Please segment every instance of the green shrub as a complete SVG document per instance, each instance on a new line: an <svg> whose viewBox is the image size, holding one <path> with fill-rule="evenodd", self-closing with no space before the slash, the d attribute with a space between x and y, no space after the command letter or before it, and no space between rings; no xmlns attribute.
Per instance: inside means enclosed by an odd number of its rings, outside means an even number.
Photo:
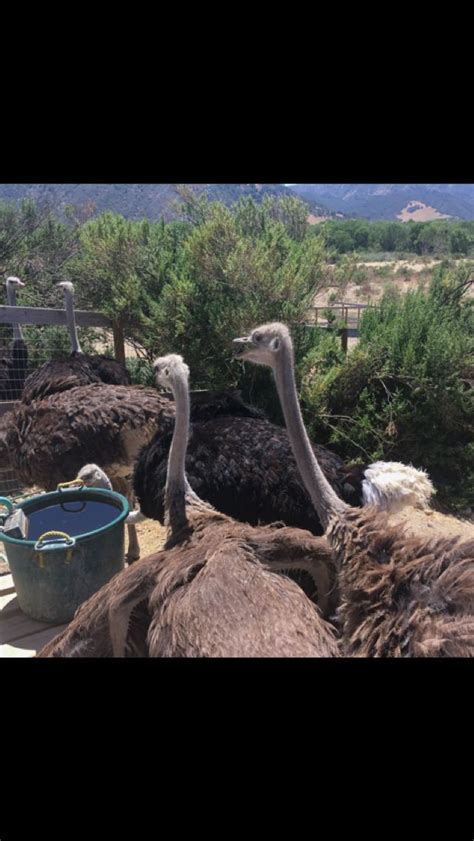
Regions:
<svg viewBox="0 0 474 841"><path fill-rule="evenodd" d="M303 378L302 395L305 405L312 415L310 430L315 437L333 446L345 458L398 460L427 469L438 489L438 498L455 509L474 505L474 455L473 432L474 403L471 383L474 375L473 348L473 312L471 304L463 298L463 291L470 282L465 267L452 272L439 266L434 274L428 293L419 290L400 296L394 288L385 292L379 308L366 310L362 318L360 344L346 359L323 371L310 383Z"/></svg>

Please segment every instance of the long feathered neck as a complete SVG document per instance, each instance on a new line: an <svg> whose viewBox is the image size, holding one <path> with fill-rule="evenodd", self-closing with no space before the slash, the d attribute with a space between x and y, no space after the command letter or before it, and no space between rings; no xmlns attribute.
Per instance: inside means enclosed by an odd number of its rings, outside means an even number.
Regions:
<svg viewBox="0 0 474 841"><path fill-rule="evenodd" d="M7 283L7 298L9 306L16 306L16 291L14 285L10 283ZM13 336L14 340L19 340L24 341L24 337L21 328L20 324L13 324Z"/></svg>
<svg viewBox="0 0 474 841"><path fill-rule="evenodd" d="M70 337L72 353L83 353L78 338L77 331L74 308L74 297L72 291L68 289L64 289L65 306L67 317L67 324Z"/></svg>
<svg viewBox="0 0 474 841"><path fill-rule="evenodd" d="M304 424L298 399L294 371L294 363L291 339L285 337L282 342L277 361L274 367L274 376L294 456L304 483L314 505L324 529L326 529L332 516L343 512L349 508L336 494L324 475L313 452Z"/></svg>
<svg viewBox="0 0 474 841"><path fill-rule="evenodd" d="M175 422L171 446L169 451L166 486L165 491L165 515L172 534L176 533L188 524L186 513L186 496L189 486L185 474L185 462L187 446L189 435L190 411L190 402L187 376L184 371L174 378L172 389L175 401Z"/></svg>

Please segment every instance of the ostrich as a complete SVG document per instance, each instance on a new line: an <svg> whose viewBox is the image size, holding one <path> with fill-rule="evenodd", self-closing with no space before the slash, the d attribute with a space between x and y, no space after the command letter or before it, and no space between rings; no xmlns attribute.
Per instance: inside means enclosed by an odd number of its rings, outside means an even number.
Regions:
<svg viewBox="0 0 474 841"><path fill-rule="evenodd" d="M376 505L380 508L392 513L406 506L411 506L419 508L427 514L433 513L429 506L430 499L436 492L432 483L426 471L398 462L390 462L378 461L369 465L343 466L343 474L345 478L343 487L356 488L360 496L362 505ZM355 506L350 498L351 494L343 493L344 500Z"/></svg>
<svg viewBox="0 0 474 841"><path fill-rule="evenodd" d="M62 289L64 294L65 307L67 315L68 327L71 342L72 352L72 356L79 355L82 361L88 363L101 382L108 384L121 385L127 385L131 383L130 375L125 367L116 360L111 357L103 355L91 355L83 353L79 343L77 332L74 307L74 285L70 282L61 282L56 285Z"/></svg>
<svg viewBox="0 0 474 841"><path fill-rule="evenodd" d="M252 525L267 524L281 519L287 525L310 530L314 535L322 534L323 530L297 469L286 430L270 422L261 411L245 404L236 390L211 395L191 394L191 433L186 458L186 472L190 483L197 494L220 511L238 520ZM166 435L162 430L141 450L135 466L133 482L135 495L143 515L164 522L164 494L168 456L172 435L171 428ZM361 480L347 476L342 460L324 447L315 445L315 450L328 480L341 494L349 493L358 503L361 499Z"/></svg>
<svg viewBox="0 0 474 841"><path fill-rule="evenodd" d="M91 487L100 488L112 491L113 489L112 482L106 473L96 464L87 464L82 467L77 474L76 479L81 481L87 487ZM131 524L135 524L146 519L138 509L129 513L125 521L127 525ZM129 531L129 546L132 541L130 529Z"/></svg>
<svg viewBox="0 0 474 841"><path fill-rule="evenodd" d="M74 310L74 288L71 282L62 282L56 285L63 289L68 326L71 342L71 354L68 358L49 361L36 370L26 379L23 392L23 401L27 403L60 392L66 391L74 387L98 383L121 385L128 385L131 381L130 376L125 367L115 360L107 356L83 354L78 338Z"/></svg>
<svg viewBox="0 0 474 841"><path fill-rule="evenodd" d="M11 347L9 359L4 358L0 367L0 395L2 400L16 400L20 398L23 390L28 361L28 352L21 328L20 324L13 324L13 341ZM16 288L26 286L19 278L10 275L6 280L7 300L9 306L16 306Z"/></svg>
<svg viewBox="0 0 474 841"><path fill-rule="evenodd" d="M287 326L274 322L254 329L248 337L234 340L235 355L239 358L266 365L272 369L296 461L307 489L320 518L340 572L339 579L341 602L338 612L344 654L356 656L474 656L474 539L461 543L459 538L439 538L427 541L407 536L398 528L388 527L385 514L373 506L355 509L340 499L326 479L310 444L303 422L295 384L292 342Z"/></svg>
<svg viewBox="0 0 474 841"><path fill-rule="evenodd" d="M85 463L94 460L109 474L113 488L127 497L132 506L133 498L131 475L134 461L140 449L154 434L158 427L169 429L174 413L174 404L154 389L135 386L94 384L73 388L27 404L21 402L8 417L8 425L0 428L0 452L9 454L11 465L25 486L38 485L48 490L54 490L58 483L70 479ZM128 523L129 540L128 559L130 563L139 557L139 548L134 523Z"/></svg>
<svg viewBox="0 0 474 841"><path fill-rule="evenodd" d="M185 459L189 428L188 368L180 356L170 355L155 361L155 373L160 384L173 391L176 405L176 418L169 455L165 497L168 538L164 549L119 574L79 608L71 624L42 650L38 656L149 656L153 657L234 656L289 656L330 657L338 655L338 645L333 629L299 587L281 572L301 566L312 571L324 597L329 584L330 556L324 540L301 530L268 526L253 527L239 523L218 512L198 497L191 488L185 474Z"/></svg>
<svg viewBox="0 0 474 841"><path fill-rule="evenodd" d="M286 430L269 422L260 411L248 406L242 401L237 391L209 396L191 394L191 434L186 457L186 473L191 485L201 498L231 517L253 525L271 523L278 519L290 526L307 529L316 534L322 534L323 529L299 474ZM425 508L434 489L425 473L410 466L389 462L377 462L369 466L346 467L340 458L322 446L311 444L326 477L335 490L348 502L355 505L373 503L391 510L406 504L417 504ZM164 522L164 493L168 455L172 434L171 428L166 435L161 429L140 452L135 466L133 481L135 494L140 506L141 515Z"/></svg>

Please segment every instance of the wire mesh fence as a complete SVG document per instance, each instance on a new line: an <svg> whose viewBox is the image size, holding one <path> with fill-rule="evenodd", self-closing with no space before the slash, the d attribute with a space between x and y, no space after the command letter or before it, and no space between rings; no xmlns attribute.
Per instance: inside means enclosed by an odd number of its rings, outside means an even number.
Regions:
<svg viewBox="0 0 474 841"><path fill-rule="evenodd" d="M5 467L0 467L0 496L9 498L15 502L19 501L38 492L41 492L41 489L32 488L28 488L22 485L15 470L11 466L7 468Z"/></svg>
<svg viewBox="0 0 474 841"><path fill-rule="evenodd" d="M30 327L23 330L24 340L10 338L2 341L0 334L0 412L2 403L21 399L25 380L39 368L49 361L67 358L71 351L69 342L62 334L61 328L53 327ZM114 350L111 335L100 329L88 328L81 332L81 347L85 353L103 354L114 357Z"/></svg>
<svg viewBox="0 0 474 841"><path fill-rule="evenodd" d="M17 403L22 397L25 380L45 363L57 359L67 358L72 351L66 326L50 326L34 325L22 327L22 340L14 338L11 326L7 324L0 324L0 440L4 443L0 448L0 496L7 496L15 501L43 490L39 488L24 487L12 463L5 441L9 423L13 422L13 413ZM87 327L77 329L82 350L86 353L101 354L114 357L113 332L103 328Z"/></svg>

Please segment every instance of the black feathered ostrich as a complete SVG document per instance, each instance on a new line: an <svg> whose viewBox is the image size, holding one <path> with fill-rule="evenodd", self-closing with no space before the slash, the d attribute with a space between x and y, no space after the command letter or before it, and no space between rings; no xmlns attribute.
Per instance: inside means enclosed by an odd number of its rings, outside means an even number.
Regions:
<svg viewBox="0 0 474 841"><path fill-rule="evenodd" d="M268 421L262 412L245 404L237 391L209 394L191 393L191 434L186 456L186 472L190 482L199 496L221 511L236 519L253 525L269 523L279 520L290 526L308 529L314 534L323 534L323 528L299 473L291 448L287 430ZM392 462L377 462L369 466L348 468L338 456L322 446L310 443L329 484L348 502L355 506L371 503L391 509L411 503L425 508L434 489L425 473L410 466ZM164 522L164 493L169 449L173 431L161 429L139 454L135 467L133 481L135 494L143 516Z"/></svg>
<svg viewBox="0 0 474 841"><path fill-rule="evenodd" d="M21 399L28 365L28 352L20 324L13 324L13 340L10 347L8 356L0 360L0 399L5 401ZM7 301L9 306L16 306L16 288L25 286L25 283L15 276L9 276L6 280Z"/></svg>
<svg viewBox="0 0 474 841"><path fill-rule="evenodd" d="M218 512L199 498L192 489L185 474L185 459L189 428L188 368L180 356L171 355L155 360L155 372L160 384L173 391L176 407L176 417L168 461L165 502L168 539L164 549L117 575L80 607L70 625L38 653L40 657L140 656L159 657L337 657L339 652L334 630L300 588L281 572L300 567L313 569L315 577L327 592L329 558L325 541L305 531L290 528L254 527L237 522Z"/></svg>
<svg viewBox="0 0 474 841"><path fill-rule="evenodd" d="M349 506L336 493L326 478L308 438L302 417L295 384L293 346L288 328L284 324L272 323L254 329L249 336L234 340L235 356L272 368L295 459L304 482L322 524L338 567L341 602L338 613L342 634L343 651L346 655L396 657L427 656L474 656L474 539L463 542L458 538L419 539L406 535L400 528L388 527L386 515L373 505L359 509Z"/></svg>
<svg viewBox="0 0 474 841"><path fill-rule="evenodd" d="M78 339L74 308L74 285L70 282L61 282L56 285L63 290L69 335L71 342L71 355L67 358L49 361L31 374L27 379L24 386L23 399L26 403L60 392L66 391L74 387L88 385L95 383L104 383L112 385L129 385L131 381L130 375L124 366L116 360L110 357L102 355L91 355L83 353Z"/></svg>

